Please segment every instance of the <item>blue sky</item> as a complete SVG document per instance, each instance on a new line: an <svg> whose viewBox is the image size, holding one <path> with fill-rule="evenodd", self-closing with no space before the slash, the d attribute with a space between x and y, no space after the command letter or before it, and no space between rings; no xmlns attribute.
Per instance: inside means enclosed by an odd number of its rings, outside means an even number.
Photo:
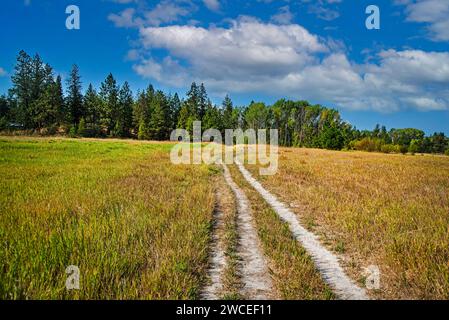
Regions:
<svg viewBox="0 0 449 320"><path fill-rule="evenodd" d="M239 105L248 104L252 99L271 103L280 98L303 99L337 108L346 120L360 128L373 128L377 122L391 127L416 127L428 132L441 131L449 133L449 1L435 0L354 1L350 0L255 0L251 1L231 0L70 0L3 0L1 8L0 93L4 93L11 86L10 78L18 51L22 49L31 54L37 52L64 77L73 63L79 64L85 88L90 81L97 87L110 71L121 82L128 80L134 90L145 87L150 83L166 91L184 93L192 81L204 82L214 103L220 103L226 93ZM373 3L380 8L381 30L367 30L365 26L365 7ZM67 30L65 8L71 4L79 5L81 13L81 30Z"/></svg>

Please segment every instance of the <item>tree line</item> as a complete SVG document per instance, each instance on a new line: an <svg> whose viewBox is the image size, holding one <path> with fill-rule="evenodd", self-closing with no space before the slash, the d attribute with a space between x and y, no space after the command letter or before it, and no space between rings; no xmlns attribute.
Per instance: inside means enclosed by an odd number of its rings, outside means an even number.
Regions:
<svg viewBox="0 0 449 320"><path fill-rule="evenodd" d="M134 138L144 140L169 140L171 131L178 128L192 131L194 121L202 121L203 130L214 128L224 132L225 129L278 129L280 146L310 147L336 150L351 149L392 153L449 153L449 139L441 132L426 137L423 131L416 129L392 129L387 131L386 127L378 125L372 130L360 130L343 120L337 110L318 105L313 105L306 101L279 100L272 105L267 105L261 102L251 102L248 106L236 107L228 95L220 106L214 105L209 98L204 84L193 83L183 99L177 94L168 94L149 85L145 90L140 90L134 95L127 81L119 85L113 75L109 74L97 90L91 83L84 92L78 66L74 65L71 70L64 89L61 76L55 76L53 68L42 60L38 53L32 57L22 50L18 56L12 79L13 86L6 95L0 96L0 130L36 132L40 134L66 134L73 137L101 137Z"/></svg>

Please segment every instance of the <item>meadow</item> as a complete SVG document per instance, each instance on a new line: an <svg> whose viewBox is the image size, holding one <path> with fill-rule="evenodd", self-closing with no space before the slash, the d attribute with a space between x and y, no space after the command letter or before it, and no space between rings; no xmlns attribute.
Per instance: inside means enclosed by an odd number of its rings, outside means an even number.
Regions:
<svg viewBox="0 0 449 320"><path fill-rule="evenodd" d="M214 194L209 185L216 173L205 166L173 166L169 158L170 144L112 140L103 141L48 138L13 138L1 137L0 145L0 299L197 299L206 274L210 225L214 204ZM80 290L67 291L65 285L67 275L65 271L70 264L80 268Z"/></svg>
<svg viewBox="0 0 449 320"><path fill-rule="evenodd" d="M343 152L309 149L291 149L285 148L280 150L279 171L275 176L259 176L257 166L246 166L263 185L294 210L308 229L319 235L321 240L328 248L342 256L345 270L363 286L365 281L364 268L374 265L380 269L380 290L369 291L373 298L408 299L449 299L449 158L444 156L420 155L389 155L361 152Z"/></svg>
<svg viewBox="0 0 449 320"><path fill-rule="evenodd" d="M203 289L210 281L208 273L212 234L216 231L221 239L227 262L222 279L221 298L242 299L241 260L239 256L240 237L237 226L236 198L224 181L221 168L213 165L173 165L170 160L171 143L157 143L126 140L111 140L22 137L0 137L0 299L200 299ZM449 299L449 158L444 156L402 155L287 148L280 148L279 172L273 176L260 176L257 165L245 165L258 180L296 213L305 227L319 236L321 243L339 256L346 273L361 286L365 287L364 267L376 265L381 271L380 290L369 290L370 297L382 299ZM266 258L275 296L280 299L337 299L336 295L323 280L307 251L294 238L288 227L265 201L258 192L249 185L235 165L229 165L231 176L248 198L261 248ZM66 268L72 264L80 268L80 290L66 290ZM221 227L214 232L214 215L218 209L223 213Z"/></svg>

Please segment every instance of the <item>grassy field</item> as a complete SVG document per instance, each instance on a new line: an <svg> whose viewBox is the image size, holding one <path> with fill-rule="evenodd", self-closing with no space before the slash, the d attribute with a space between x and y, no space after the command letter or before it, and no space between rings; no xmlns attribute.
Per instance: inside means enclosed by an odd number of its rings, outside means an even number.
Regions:
<svg viewBox="0 0 449 320"><path fill-rule="evenodd" d="M214 205L213 189L209 187L215 173L205 166L173 166L169 159L170 144L157 144L126 141L107 141L58 139L14 138L0 137L0 299L182 299L196 298L205 279L211 218ZM65 270L71 264L80 268L80 290L67 291L65 287L66 277Z"/></svg>
<svg viewBox="0 0 449 320"><path fill-rule="evenodd" d="M449 158L444 156L398 155L389 155L355 152L337 152L307 149L282 149L280 153L280 165L278 174L270 177L258 176L262 184L290 206L301 218L307 228L320 235L321 239L329 248L343 256L346 270L362 284L364 283L363 268L376 264L381 270L381 290L371 291L372 297L382 298L449 299ZM247 166L256 177L259 171L255 166Z"/></svg>
<svg viewBox="0 0 449 320"><path fill-rule="evenodd" d="M176 166L170 163L169 154L172 144L130 141L50 138L0 137L0 299L197 299L206 282L214 208L223 211L224 224L220 232L228 264L223 276L223 298L239 299L242 283L239 278L238 235L236 224L236 202L231 191L226 185L218 167L202 165ZM364 286L363 268L376 264L381 270L381 290L369 292L375 298L449 299L449 158L441 156L413 156L300 149L281 149L278 175L258 176L257 166L246 166L258 179L300 216L303 224L319 236L324 244L343 258L343 266L350 276ZM246 194L250 202L263 252L267 259L278 299L335 299L334 295L321 278L308 254L293 237L288 228L262 198L244 179L233 164L229 168L235 181ZM70 264L80 268L80 290L68 291L65 286L67 275L65 271Z"/></svg>

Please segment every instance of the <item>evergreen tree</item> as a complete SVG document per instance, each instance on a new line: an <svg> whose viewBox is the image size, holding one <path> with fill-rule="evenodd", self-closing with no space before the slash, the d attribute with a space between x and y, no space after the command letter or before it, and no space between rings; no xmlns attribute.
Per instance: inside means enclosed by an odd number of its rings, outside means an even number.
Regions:
<svg viewBox="0 0 449 320"><path fill-rule="evenodd" d="M224 130L223 129L222 126L222 122L220 110L209 101L207 109L202 121L202 126L203 130L212 129L216 129L220 131Z"/></svg>
<svg viewBox="0 0 449 320"><path fill-rule="evenodd" d="M148 120L149 116L148 112L147 99L145 92L138 92L137 96L137 100L134 104L133 109L133 126L135 130L137 130L138 134L139 134L142 123L146 123Z"/></svg>
<svg viewBox="0 0 449 320"><path fill-rule="evenodd" d="M208 105L208 98L206 89L203 83L202 82L198 90L198 116L200 120L203 120L204 115L205 116Z"/></svg>
<svg viewBox="0 0 449 320"><path fill-rule="evenodd" d="M176 129L178 125L178 120L181 108L181 104L182 104L177 93L175 93L174 96L169 99L170 103L170 115L171 119L170 128L172 130Z"/></svg>
<svg viewBox="0 0 449 320"><path fill-rule="evenodd" d="M184 102L180 110L177 124L177 128L180 129L188 129L188 124L190 116L189 111L188 105Z"/></svg>
<svg viewBox="0 0 449 320"><path fill-rule="evenodd" d="M222 104L223 108L223 118L222 116L223 122L223 129L233 129L237 127L234 111L233 105L232 101L228 95L227 94Z"/></svg>
<svg viewBox="0 0 449 320"><path fill-rule="evenodd" d="M79 73L79 69L77 65L73 65L69 78L67 81L68 91L66 99L66 103L68 114L68 120L73 126L77 126L81 118L85 116L83 105L83 100L81 79Z"/></svg>
<svg viewBox="0 0 449 320"><path fill-rule="evenodd" d="M188 109L189 113L189 116L193 119L198 120L200 115L200 109L199 111L200 105L200 92L198 87L195 82L193 82L190 89L187 93L186 105Z"/></svg>
<svg viewBox="0 0 449 320"><path fill-rule="evenodd" d="M152 104L150 120L149 125L150 138L156 140L165 140L169 138L169 133L170 129L168 119L169 121L169 107L167 99L162 91L157 91L153 99Z"/></svg>
<svg viewBox="0 0 449 320"><path fill-rule="evenodd" d="M104 127L108 135L114 135L114 130L121 116L119 106L119 89L117 85L116 81L111 73L107 77L104 82L101 83L100 92L100 96L102 100L102 107L101 118L100 122Z"/></svg>
<svg viewBox="0 0 449 320"><path fill-rule="evenodd" d="M62 80L60 75L58 75L55 82L52 93L53 100L56 108L57 110L57 120L56 120L58 125L62 125L65 121L65 116L66 118L67 111L65 107L64 97L62 84Z"/></svg>
<svg viewBox="0 0 449 320"><path fill-rule="evenodd" d="M12 78L13 87L11 91L17 102L16 106L16 110L14 110L15 118L16 122L24 126L24 128L32 128L32 123L30 113L31 112L30 107L32 100L32 59L25 51L21 50L17 58L17 62L15 66L15 70L14 74Z"/></svg>
<svg viewBox="0 0 449 320"><path fill-rule="evenodd" d="M122 124L123 136L129 136L130 132L132 128L133 118L133 104L134 104L132 92L127 81L126 81L120 90L119 95L119 101L121 118L120 120Z"/></svg>
<svg viewBox="0 0 449 320"><path fill-rule="evenodd" d="M85 119L87 130L89 130L91 135L97 135L101 133L99 127L102 107L101 105L101 101L96 91L90 83L85 94L84 101L84 106L86 113Z"/></svg>
<svg viewBox="0 0 449 320"><path fill-rule="evenodd" d="M2 95L1 97L0 95L0 130L5 130L9 126L10 112L10 107L7 99L6 96Z"/></svg>

